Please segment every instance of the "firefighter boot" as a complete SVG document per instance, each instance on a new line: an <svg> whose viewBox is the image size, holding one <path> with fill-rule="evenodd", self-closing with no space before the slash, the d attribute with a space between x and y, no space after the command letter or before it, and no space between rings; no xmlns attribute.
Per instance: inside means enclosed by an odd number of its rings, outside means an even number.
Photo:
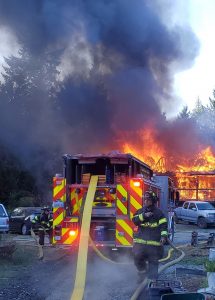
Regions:
<svg viewBox="0 0 215 300"><path fill-rule="evenodd" d="M146 277L147 273L146 270L140 270L142 271L138 271L138 277L137 282L139 285L142 281L143 283L143 281Z"/></svg>
<svg viewBox="0 0 215 300"><path fill-rule="evenodd" d="M147 276L148 270L148 262L144 262L143 264L142 262L142 266L141 269L138 270L138 276L137 283L141 283Z"/></svg>

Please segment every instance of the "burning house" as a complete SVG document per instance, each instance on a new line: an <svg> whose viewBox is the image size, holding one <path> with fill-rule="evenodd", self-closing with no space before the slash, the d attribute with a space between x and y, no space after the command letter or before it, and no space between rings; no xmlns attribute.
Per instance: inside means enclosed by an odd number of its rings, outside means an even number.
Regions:
<svg viewBox="0 0 215 300"><path fill-rule="evenodd" d="M151 166L157 175L168 175L171 179L179 195L178 197L180 201L194 200L215 202L215 157L212 150L212 147L207 147L191 157L182 155L178 158L177 152L174 157L170 156L167 151L165 156L165 150L161 151L161 147L153 141L151 150L149 149L145 152L152 155L150 156L145 156L144 160ZM126 143L125 149L129 150L138 155L138 152L133 148ZM156 153L156 148L160 150ZM159 157L160 153L164 156ZM152 136L150 140L153 140Z"/></svg>

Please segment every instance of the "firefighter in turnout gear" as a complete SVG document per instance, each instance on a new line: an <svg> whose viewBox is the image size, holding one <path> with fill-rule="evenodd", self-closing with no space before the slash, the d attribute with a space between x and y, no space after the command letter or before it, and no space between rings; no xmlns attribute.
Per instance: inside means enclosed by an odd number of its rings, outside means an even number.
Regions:
<svg viewBox="0 0 215 300"><path fill-rule="evenodd" d="M46 232L48 234L50 243L51 243L52 237L52 229L53 219L50 213L50 211L48 207L44 207L42 210L42 211L41 215L35 217L32 221L32 226L34 229L34 224L39 226L38 227L39 243L42 247L44 244L44 240Z"/></svg>
<svg viewBox="0 0 215 300"><path fill-rule="evenodd" d="M145 205L141 209L137 210L132 219L133 222L138 228L137 232L134 232L134 243L133 248L134 262L137 268L140 280L142 280L146 272L149 279L157 279L158 275L158 263L159 259L163 257L164 247L162 246L166 243L168 234L167 230L167 220L163 213L156 205L158 199L155 193L151 192L145 192L144 197Z"/></svg>

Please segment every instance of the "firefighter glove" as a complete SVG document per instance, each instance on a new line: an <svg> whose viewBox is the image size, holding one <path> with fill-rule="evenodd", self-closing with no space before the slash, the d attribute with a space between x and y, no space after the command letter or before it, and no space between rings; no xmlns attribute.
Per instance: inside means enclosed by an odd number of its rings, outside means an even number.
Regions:
<svg viewBox="0 0 215 300"><path fill-rule="evenodd" d="M143 214L145 215L144 216L147 218L151 217L152 215L153 217L153 213L151 212L147 212Z"/></svg>

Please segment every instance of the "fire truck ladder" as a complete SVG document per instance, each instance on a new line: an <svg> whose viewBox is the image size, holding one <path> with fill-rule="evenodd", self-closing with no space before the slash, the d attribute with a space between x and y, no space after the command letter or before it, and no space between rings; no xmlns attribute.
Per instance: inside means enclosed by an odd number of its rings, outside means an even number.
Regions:
<svg viewBox="0 0 215 300"><path fill-rule="evenodd" d="M93 202L96 190L98 180L98 176L91 176L91 178L84 206L80 236L78 255L75 282L73 292L71 299L72 300L81 300L83 299L86 277L87 259L88 251L89 235L91 219L92 210Z"/></svg>

